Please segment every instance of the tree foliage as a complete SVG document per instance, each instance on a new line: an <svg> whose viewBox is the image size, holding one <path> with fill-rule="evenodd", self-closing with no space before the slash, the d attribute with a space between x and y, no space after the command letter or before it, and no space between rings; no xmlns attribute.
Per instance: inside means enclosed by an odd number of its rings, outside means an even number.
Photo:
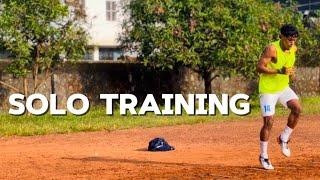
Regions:
<svg viewBox="0 0 320 180"><path fill-rule="evenodd" d="M10 52L13 59L7 70L15 76L18 77L24 77L32 71L34 83L34 92L39 87L40 83L37 83L38 73L51 71L54 66L60 63L65 59L71 61L80 59L84 53L87 40L87 34L81 25L82 21L74 14L66 4L62 4L60 0L3 0L1 3L0 18L0 42L5 49Z"/></svg>
<svg viewBox="0 0 320 180"><path fill-rule="evenodd" d="M300 41L300 49L301 49L298 54L299 58L297 63L299 66L310 67L319 66L320 64L320 11L318 10L317 12L316 10L312 16L305 16L303 20L304 25L307 29L301 34Z"/></svg>
<svg viewBox="0 0 320 180"><path fill-rule="evenodd" d="M279 32L279 28L286 23L294 23L305 35L302 19L302 14L296 12L291 8L282 8L280 4L267 1L253 0L226 0L222 1L218 0L132 0L126 7L129 16L123 25L125 30L122 40L124 46L130 50L139 53L139 59L147 65L163 68L174 68L181 65L189 67L200 73L205 81L206 93L211 93L211 80L218 75L223 75L242 74L249 78L253 78L257 76L255 69L257 61L265 46L278 38Z"/></svg>

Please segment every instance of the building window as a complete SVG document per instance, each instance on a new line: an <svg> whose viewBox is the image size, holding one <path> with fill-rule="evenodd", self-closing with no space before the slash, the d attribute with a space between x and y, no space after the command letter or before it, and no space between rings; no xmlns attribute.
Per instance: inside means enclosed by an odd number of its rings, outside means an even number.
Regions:
<svg viewBox="0 0 320 180"><path fill-rule="evenodd" d="M116 21L116 1L106 1L106 20L109 21Z"/></svg>
<svg viewBox="0 0 320 180"><path fill-rule="evenodd" d="M123 57L123 51L119 49L114 49L113 54L113 60L118 60L122 55Z"/></svg>
<svg viewBox="0 0 320 180"><path fill-rule="evenodd" d="M99 48L99 60L113 60L113 53L111 49L107 48Z"/></svg>
<svg viewBox="0 0 320 180"><path fill-rule="evenodd" d="M99 48L99 60L112 60L114 61L119 60L117 59L123 55L123 52L118 48Z"/></svg>
<svg viewBox="0 0 320 180"><path fill-rule="evenodd" d="M93 54L94 50L91 48L87 48L89 49L86 49L84 56L84 60L93 60Z"/></svg>

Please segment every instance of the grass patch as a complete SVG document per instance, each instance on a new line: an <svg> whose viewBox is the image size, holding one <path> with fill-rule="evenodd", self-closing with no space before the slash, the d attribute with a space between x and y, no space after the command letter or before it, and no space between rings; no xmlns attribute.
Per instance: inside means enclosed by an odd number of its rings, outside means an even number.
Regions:
<svg viewBox="0 0 320 180"><path fill-rule="evenodd" d="M230 114L229 116L223 116L218 113L214 116L190 116L186 115L178 116L157 116L152 113L150 113L145 116L135 116L131 115L123 116L119 115L119 110L115 110L114 115L110 116L105 115L105 107L103 106L91 108L87 114L83 116L73 116L75 115L59 116L46 115L40 116L13 116L5 112L0 113L0 136L10 136L14 135L23 136L41 135L46 134L75 132L86 131L91 131L106 130L110 131L122 129L126 129L138 127L147 128L151 127L168 126L184 124L191 124L215 121L219 121L240 120L248 118L260 118L260 109L258 100L253 100L251 103L251 113L245 116L238 116L234 114ZM306 97L301 99L304 115L320 114L320 97ZM279 116L283 116L288 114L288 110L278 105L276 115Z"/></svg>

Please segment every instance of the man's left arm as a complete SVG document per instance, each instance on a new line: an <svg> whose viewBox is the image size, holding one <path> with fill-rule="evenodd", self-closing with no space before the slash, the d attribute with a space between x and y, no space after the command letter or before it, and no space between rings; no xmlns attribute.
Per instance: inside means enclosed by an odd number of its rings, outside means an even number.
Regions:
<svg viewBox="0 0 320 180"><path fill-rule="evenodd" d="M295 66L295 62L294 62L292 67L287 67L286 70L285 69L287 76L288 74L291 81L295 81L296 79L296 74L295 76L296 71ZM298 51L297 46L293 45L295 46L292 47L293 49L295 57L297 52L297 49Z"/></svg>

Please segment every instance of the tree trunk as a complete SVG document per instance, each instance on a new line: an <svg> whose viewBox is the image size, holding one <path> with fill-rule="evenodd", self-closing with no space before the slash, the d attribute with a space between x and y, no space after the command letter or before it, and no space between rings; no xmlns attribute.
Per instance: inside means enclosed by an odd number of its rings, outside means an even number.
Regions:
<svg viewBox="0 0 320 180"><path fill-rule="evenodd" d="M39 49L39 45L36 46L36 51L35 64L33 68L33 78L34 82L33 93L35 93L38 85L38 78L39 64L39 60L40 54Z"/></svg>
<svg viewBox="0 0 320 180"><path fill-rule="evenodd" d="M19 93L22 91L18 89L11 85L0 80L0 84L2 84L2 85L7 87L15 91L17 92L15 93Z"/></svg>
<svg viewBox="0 0 320 180"><path fill-rule="evenodd" d="M205 93L207 94L211 94L212 92L211 82L212 80L211 76L211 72L204 72L202 76L203 76L204 81L205 85Z"/></svg>
<svg viewBox="0 0 320 180"><path fill-rule="evenodd" d="M28 84L27 77L24 77L23 80L24 91L25 99L25 106L26 104L26 100L28 97ZM27 112L27 116L30 116L31 114L28 110Z"/></svg>
<svg viewBox="0 0 320 180"><path fill-rule="evenodd" d="M37 61L34 68L34 75L33 73L34 80L33 93L36 93L36 91L38 84L38 73L39 67L37 63Z"/></svg>
<svg viewBox="0 0 320 180"><path fill-rule="evenodd" d="M28 95L28 86L27 77L24 77L23 79L24 93L24 94L27 99Z"/></svg>
<svg viewBox="0 0 320 180"><path fill-rule="evenodd" d="M51 75L50 74L51 80L51 94L55 94L56 93L55 84L55 77L53 71Z"/></svg>

